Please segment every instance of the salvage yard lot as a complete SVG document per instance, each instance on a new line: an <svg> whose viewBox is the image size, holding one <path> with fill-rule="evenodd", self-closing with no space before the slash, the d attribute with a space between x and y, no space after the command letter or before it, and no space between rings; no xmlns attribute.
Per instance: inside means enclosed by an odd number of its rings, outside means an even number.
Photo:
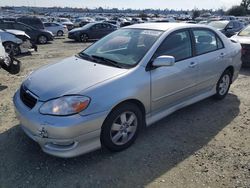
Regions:
<svg viewBox="0 0 250 188"><path fill-rule="evenodd" d="M243 68L236 82L232 86L229 94L223 101L216 101L210 98L185 108L165 118L142 132L134 145L126 150L119 153L112 153L103 149L71 159L61 159L50 156L42 152L37 144L29 139L21 130L15 117L12 101L12 96L28 73L40 67L73 55L85 48L92 43L78 43L65 39L57 39L50 44L38 46L38 51L29 56L20 57L22 64L22 72L17 75L10 75L1 68L0 73L0 187L146 187L250 187L250 68Z"/></svg>

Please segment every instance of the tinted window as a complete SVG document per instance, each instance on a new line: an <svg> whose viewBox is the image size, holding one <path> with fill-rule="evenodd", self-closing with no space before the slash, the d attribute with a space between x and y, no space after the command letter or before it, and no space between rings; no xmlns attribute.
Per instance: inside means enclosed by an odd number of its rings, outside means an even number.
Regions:
<svg viewBox="0 0 250 188"><path fill-rule="evenodd" d="M20 24L14 24L14 27L15 29L24 31L30 29L24 25Z"/></svg>
<svg viewBox="0 0 250 188"><path fill-rule="evenodd" d="M0 29L12 29L13 28L12 25L13 24L7 23L0 23Z"/></svg>
<svg viewBox="0 0 250 188"><path fill-rule="evenodd" d="M192 50L190 37L188 31L181 31L172 34L166 38L157 50L154 56L154 58L164 55L167 55L175 57L175 60L178 61L188 58L192 56Z"/></svg>
<svg viewBox="0 0 250 188"><path fill-rule="evenodd" d="M199 55L213 51L223 48L223 46L222 42L218 36L213 32L209 30L198 30L198 29L193 31L195 39L196 51L196 55Z"/></svg>

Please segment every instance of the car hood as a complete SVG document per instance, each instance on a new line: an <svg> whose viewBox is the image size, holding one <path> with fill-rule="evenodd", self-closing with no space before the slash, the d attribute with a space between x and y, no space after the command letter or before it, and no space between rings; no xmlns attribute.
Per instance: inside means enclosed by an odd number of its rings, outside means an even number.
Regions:
<svg viewBox="0 0 250 188"><path fill-rule="evenodd" d="M83 30L80 26L80 28L76 28L71 30L70 32L69 30L69 33L73 33L78 31L82 31Z"/></svg>
<svg viewBox="0 0 250 188"><path fill-rule="evenodd" d="M58 63L46 66L32 73L23 83L27 89L28 89L40 99L38 100L44 101L66 95L82 94L83 91L95 85L115 77L124 73L128 71L128 69L124 69L98 64L81 59L77 57L71 57L66 59L65 59Z"/></svg>
<svg viewBox="0 0 250 188"><path fill-rule="evenodd" d="M64 25L73 25L73 23L71 22L60 22Z"/></svg>
<svg viewBox="0 0 250 188"><path fill-rule="evenodd" d="M30 38L24 31L11 29L7 29L6 31L12 34L17 35L21 35L25 36L30 39Z"/></svg>
<svg viewBox="0 0 250 188"><path fill-rule="evenodd" d="M242 44L250 44L250 37L241 36L235 35L232 37L231 38Z"/></svg>

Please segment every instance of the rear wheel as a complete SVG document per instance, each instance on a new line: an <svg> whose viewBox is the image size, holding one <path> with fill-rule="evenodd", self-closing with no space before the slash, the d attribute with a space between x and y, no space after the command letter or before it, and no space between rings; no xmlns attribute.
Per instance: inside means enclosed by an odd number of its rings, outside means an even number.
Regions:
<svg viewBox="0 0 250 188"><path fill-rule="evenodd" d="M81 34L80 37L80 41L83 42L87 42L89 38L87 34Z"/></svg>
<svg viewBox="0 0 250 188"><path fill-rule="evenodd" d="M57 36L63 36L64 32L63 34L63 31L59 30L57 33Z"/></svg>
<svg viewBox="0 0 250 188"><path fill-rule="evenodd" d="M136 139L138 135L139 131L143 124L143 118L142 113L139 108L135 105L131 103L126 103L116 108L109 114L104 123L102 127L101 136L101 143L107 148L112 151L120 151L125 149L132 145Z"/></svg>
<svg viewBox="0 0 250 188"><path fill-rule="evenodd" d="M6 42L4 43L3 44L3 45L5 49L6 53L8 53L8 54L16 56L20 54L21 52L21 51L18 45L12 42Z"/></svg>
<svg viewBox="0 0 250 188"><path fill-rule="evenodd" d="M38 38L38 43L41 44L46 44L48 42L48 38L44 35L40 35Z"/></svg>
<svg viewBox="0 0 250 188"><path fill-rule="evenodd" d="M226 70L221 76L217 83L216 90L216 95L215 93L214 98L221 100L221 99L225 98L225 97L227 94L229 90L232 80L232 73L228 70Z"/></svg>

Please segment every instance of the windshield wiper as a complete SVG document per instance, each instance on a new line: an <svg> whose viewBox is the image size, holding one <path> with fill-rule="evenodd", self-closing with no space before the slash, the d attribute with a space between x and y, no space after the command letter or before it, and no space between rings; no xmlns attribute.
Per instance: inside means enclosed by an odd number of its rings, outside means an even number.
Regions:
<svg viewBox="0 0 250 188"><path fill-rule="evenodd" d="M94 61L91 55L89 55L83 52L79 53L78 52L78 56L84 59L91 60L89 61Z"/></svg>
<svg viewBox="0 0 250 188"><path fill-rule="evenodd" d="M103 57L95 55L90 56L95 59L101 60L102 61L111 65L119 68L123 68L123 66L119 63L113 60Z"/></svg>

